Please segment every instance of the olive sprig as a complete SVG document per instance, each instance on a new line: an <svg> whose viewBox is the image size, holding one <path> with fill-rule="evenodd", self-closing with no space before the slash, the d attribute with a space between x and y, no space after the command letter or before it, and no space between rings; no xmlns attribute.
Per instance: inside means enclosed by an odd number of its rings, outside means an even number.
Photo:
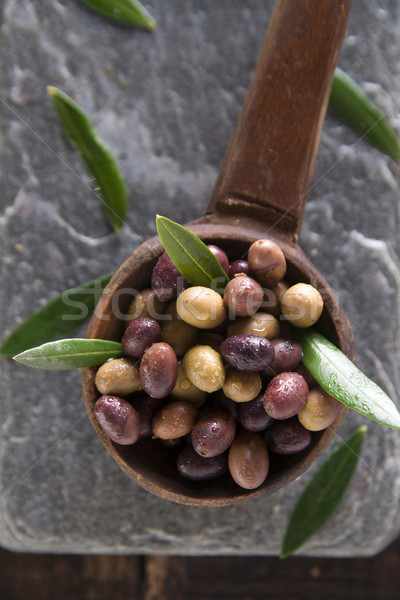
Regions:
<svg viewBox="0 0 400 600"><path fill-rule="evenodd" d="M364 424L353 432L335 448L312 478L300 496L289 519L282 545L280 558L285 558L297 551L302 546L325 524L338 508L351 481L355 471L361 454L363 442L367 429Z"/></svg>

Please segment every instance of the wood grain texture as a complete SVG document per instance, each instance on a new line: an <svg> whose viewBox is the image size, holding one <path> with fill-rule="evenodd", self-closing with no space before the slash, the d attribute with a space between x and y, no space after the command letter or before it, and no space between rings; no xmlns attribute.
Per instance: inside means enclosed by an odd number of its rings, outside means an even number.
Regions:
<svg viewBox="0 0 400 600"><path fill-rule="evenodd" d="M299 232L312 175L332 80L346 26L352 0L303 0L299 3L288 0L277 0L252 81L220 171L207 211L245 215L251 211L252 215L293 235Z"/></svg>
<svg viewBox="0 0 400 600"><path fill-rule="evenodd" d="M398 600L400 585L400 538L385 551L376 557L363 559L326 559L293 557L283 561L273 557L237 557L107 556L38 555L13 553L0 549L0 600L124 600L308 600L313 597L322 600L350 599Z"/></svg>

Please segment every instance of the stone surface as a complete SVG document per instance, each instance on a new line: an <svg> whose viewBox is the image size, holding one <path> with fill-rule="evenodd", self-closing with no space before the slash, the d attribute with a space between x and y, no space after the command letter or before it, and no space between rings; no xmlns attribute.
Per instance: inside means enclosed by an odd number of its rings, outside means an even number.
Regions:
<svg viewBox="0 0 400 600"><path fill-rule="evenodd" d="M17 323L59 291L114 269L143 239L154 234L156 212L185 222L202 215L242 102L272 10L272 2L157 0L146 3L159 23L154 35L113 25L86 10L78 2L34 0L3 0L1 40L1 165L1 334L4 338ZM79 372L42 373L2 359L0 410L0 544L15 550L62 552L225 554L277 554L289 513L314 469L274 496L231 508L203 509L179 506L157 499L129 481L103 449L86 416L81 397ZM400 315L399 167L333 118L326 119L314 178L300 243L337 292L354 327L358 364L399 403ZM368 436L356 476L341 507L326 527L304 548L303 553L324 556L371 555L387 545L400 529L399 493L400 477L399 433L369 422ZM340 63L384 110L395 129L400 132L399 94L400 90L400 5L390 0L354 3ZM111 232L79 158L64 138L45 90L51 83L78 99L118 158L130 189L129 221L118 235ZM352 412L339 435L343 436L367 420Z"/></svg>

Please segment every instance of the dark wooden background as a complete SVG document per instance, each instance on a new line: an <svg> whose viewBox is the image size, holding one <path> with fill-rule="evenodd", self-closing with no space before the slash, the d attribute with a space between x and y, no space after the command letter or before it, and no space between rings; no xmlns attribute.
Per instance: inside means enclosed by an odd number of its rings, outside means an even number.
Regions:
<svg viewBox="0 0 400 600"><path fill-rule="evenodd" d="M327 559L292 557L282 561L271 557L201 557L59 555L42 555L15 553L0 549L0 600L176 600L267 600L294 600L315 598L319 600L400 600L400 538L386 550L376 557L364 559Z"/></svg>

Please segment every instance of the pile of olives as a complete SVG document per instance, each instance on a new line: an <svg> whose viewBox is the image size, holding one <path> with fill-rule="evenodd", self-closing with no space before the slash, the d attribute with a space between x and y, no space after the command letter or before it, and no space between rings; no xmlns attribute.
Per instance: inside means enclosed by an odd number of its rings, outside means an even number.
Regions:
<svg viewBox="0 0 400 600"><path fill-rule="evenodd" d="M319 386L302 364L302 348L291 336L290 324L299 327L309 327L318 320L323 309L323 301L319 291L305 282L290 286L285 282L286 260L279 246L271 240L261 239L251 245L246 259L230 261L220 247L209 246L230 279L222 295L210 288L190 285L182 276L166 252L160 256L152 272L151 287L138 293L129 306L127 317L128 325L122 338L124 357L107 361L96 371L95 384L101 395L93 408L96 419L107 436L117 444L132 445L142 438L153 437L177 454L176 469L182 477L194 481L206 481L229 473L238 486L249 490L259 487L267 477L270 459L275 455L291 455L305 450L311 442L312 432L328 428L337 416L340 404Z"/></svg>

